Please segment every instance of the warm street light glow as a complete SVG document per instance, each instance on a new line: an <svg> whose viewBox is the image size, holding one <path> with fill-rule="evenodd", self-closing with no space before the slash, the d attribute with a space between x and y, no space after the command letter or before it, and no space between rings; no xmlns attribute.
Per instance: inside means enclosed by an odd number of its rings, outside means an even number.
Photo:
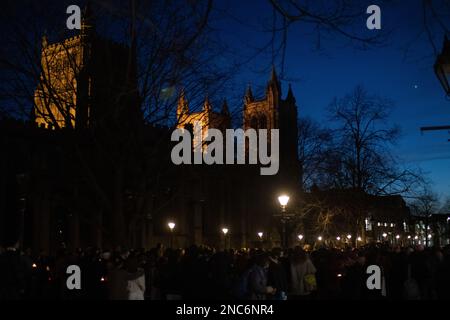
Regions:
<svg viewBox="0 0 450 320"><path fill-rule="evenodd" d="M363 238L359 237L358 236L357 241L362 241L362 239Z"/></svg>
<svg viewBox="0 0 450 320"><path fill-rule="evenodd" d="M418 240L418 236L417 235L413 238L416 240Z"/></svg>
<svg viewBox="0 0 450 320"><path fill-rule="evenodd" d="M290 197L286 195L282 195L278 197L278 200L281 206L284 207L288 204L290 198L288 198Z"/></svg>
<svg viewBox="0 0 450 320"><path fill-rule="evenodd" d="M386 235L388 234L384 233L381 235L385 238L388 236Z"/></svg>
<svg viewBox="0 0 450 320"><path fill-rule="evenodd" d="M400 235L396 235L396 239L399 239L400 237Z"/></svg>
<svg viewBox="0 0 450 320"><path fill-rule="evenodd" d="M342 240L341 239L341 237L339 236L335 239L338 241Z"/></svg>
<svg viewBox="0 0 450 320"><path fill-rule="evenodd" d="M428 236L428 239L431 239L432 237L432 235L430 233Z"/></svg>
<svg viewBox="0 0 450 320"><path fill-rule="evenodd" d="M348 239L351 239L352 237L349 233L347 236Z"/></svg>
<svg viewBox="0 0 450 320"><path fill-rule="evenodd" d="M168 226L171 231L173 231L174 227L175 229L176 224L174 222L170 222L169 221Z"/></svg>
<svg viewBox="0 0 450 320"><path fill-rule="evenodd" d="M228 232L230 230L227 228L223 228L222 231L225 236Z"/></svg>
<svg viewBox="0 0 450 320"><path fill-rule="evenodd" d="M322 241L323 237L322 239L322 236L320 236L316 239L318 239L318 241Z"/></svg>
<svg viewBox="0 0 450 320"><path fill-rule="evenodd" d="M258 232L258 235L261 240L263 237L263 232Z"/></svg>
<svg viewBox="0 0 450 320"><path fill-rule="evenodd" d="M301 234L299 234L298 237L299 240L302 240L303 239L303 235Z"/></svg>
<svg viewBox="0 0 450 320"><path fill-rule="evenodd" d="M408 234L407 239L411 239L411 236L409 235Z"/></svg>
<svg viewBox="0 0 450 320"><path fill-rule="evenodd" d="M32 265L32 268L37 268L37 266L34 262Z"/></svg>

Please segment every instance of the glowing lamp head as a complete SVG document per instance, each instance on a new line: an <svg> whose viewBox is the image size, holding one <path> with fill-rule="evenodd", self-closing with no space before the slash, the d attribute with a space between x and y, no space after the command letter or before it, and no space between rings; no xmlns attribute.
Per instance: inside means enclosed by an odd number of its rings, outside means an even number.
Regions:
<svg viewBox="0 0 450 320"><path fill-rule="evenodd" d="M299 234L298 237L299 240L302 240L304 236L301 234Z"/></svg>
<svg viewBox="0 0 450 320"><path fill-rule="evenodd" d="M222 228L222 231L224 235L228 235L226 234L230 231L229 230L228 228Z"/></svg>
<svg viewBox="0 0 450 320"><path fill-rule="evenodd" d="M352 237L349 233L347 236L347 239L351 239Z"/></svg>
<svg viewBox="0 0 450 320"><path fill-rule="evenodd" d="M362 238L361 237L357 237L357 241L360 241L358 242L362 241Z"/></svg>
<svg viewBox="0 0 450 320"><path fill-rule="evenodd" d="M418 240L419 237L417 235L413 238L416 240Z"/></svg>
<svg viewBox="0 0 450 320"><path fill-rule="evenodd" d="M431 239L432 237L432 235L430 233L428 236L428 239Z"/></svg>
<svg viewBox="0 0 450 320"><path fill-rule="evenodd" d="M259 232L257 233L259 238L262 238L263 236L263 232Z"/></svg>
<svg viewBox="0 0 450 320"><path fill-rule="evenodd" d="M400 239L400 235L396 235L396 239Z"/></svg>
<svg viewBox="0 0 450 320"><path fill-rule="evenodd" d="M169 221L168 226L171 231L175 228L176 224L174 222L170 222Z"/></svg>
<svg viewBox="0 0 450 320"><path fill-rule="evenodd" d="M407 239L411 239L411 236L409 235L408 234Z"/></svg>
<svg viewBox="0 0 450 320"><path fill-rule="evenodd" d="M322 241L323 240L322 236L320 236L316 239L318 239L318 241Z"/></svg>
<svg viewBox="0 0 450 320"><path fill-rule="evenodd" d="M287 206L288 203L290 198L288 198L290 197L286 195L282 195L278 197L278 200L281 206L283 207Z"/></svg>
<svg viewBox="0 0 450 320"><path fill-rule="evenodd" d="M339 236L335 238L337 239L335 240L340 241L341 239L341 237Z"/></svg>
<svg viewBox="0 0 450 320"><path fill-rule="evenodd" d="M384 233L382 234L383 238L386 238L388 236L386 235L388 234Z"/></svg>
<svg viewBox="0 0 450 320"><path fill-rule="evenodd" d="M32 268L37 268L37 267L36 263L33 263L32 266Z"/></svg>

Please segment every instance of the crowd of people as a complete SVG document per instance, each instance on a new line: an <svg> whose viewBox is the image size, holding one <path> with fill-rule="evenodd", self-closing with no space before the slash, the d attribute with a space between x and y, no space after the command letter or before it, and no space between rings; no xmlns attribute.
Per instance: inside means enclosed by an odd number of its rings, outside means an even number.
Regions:
<svg viewBox="0 0 450 320"><path fill-rule="evenodd" d="M450 299L450 247L441 248L407 247L392 247L386 244L373 244L358 248L338 248L322 247L313 249L297 247L284 250L277 248L266 250L260 248L218 251L205 246L193 246L183 249L172 249L159 245L151 250L139 249L134 250L119 248L110 251L91 248L71 252L61 248L55 256L50 257L42 253L34 258L30 250L20 251L13 247L0 248L0 299L34 299L167 300L303 300L338 299ZM66 271L69 265L78 265L81 271L81 290L69 290L66 283L69 276ZM378 265L381 270L381 289L370 290L366 283L369 276L366 271L369 265Z"/></svg>

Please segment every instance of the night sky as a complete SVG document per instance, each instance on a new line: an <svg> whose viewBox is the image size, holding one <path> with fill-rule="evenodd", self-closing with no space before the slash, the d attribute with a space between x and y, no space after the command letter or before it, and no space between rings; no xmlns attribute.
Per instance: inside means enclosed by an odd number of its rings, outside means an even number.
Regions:
<svg viewBox="0 0 450 320"><path fill-rule="evenodd" d="M382 29L392 31L383 45L363 50L357 46L351 45L347 39L337 35L331 35L321 41L319 50L316 45L317 34L306 24L293 24L289 29L283 84L284 95L287 91L287 84L291 83L297 99L300 117L306 116L328 125L327 107L334 97L341 97L350 92L356 85L361 84L371 93L391 99L395 104L390 121L401 126L402 135L394 149L403 164L409 167L421 166L433 183L433 189L442 197L450 196L450 172L449 168L450 154L450 136L446 131L421 133L419 128L423 126L450 125L450 103L434 73L433 66L436 57L430 41L423 32L422 0L412 1L390 1L386 4L379 3L382 10ZM228 13L213 25L220 31L223 41L236 50L243 56L250 55L269 40L272 34L264 30L264 25L269 26L272 20L272 10L268 1L255 0L221 2L215 6ZM255 87L264 85L272 62L271 54L260 54L243 68L238 81L241 87L245 87L249 82ZM440 51L444 33L440 29L435 29L433 35ZM368 14L361 16L360 27L365 29ZM275 65L279 66L279 60L275 60ZM444 22L450 23L450 18Z"/></svg>

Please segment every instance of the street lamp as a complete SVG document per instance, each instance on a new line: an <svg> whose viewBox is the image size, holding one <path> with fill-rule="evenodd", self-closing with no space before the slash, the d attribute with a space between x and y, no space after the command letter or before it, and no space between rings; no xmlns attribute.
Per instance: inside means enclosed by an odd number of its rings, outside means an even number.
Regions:
<svg viewBox="0 0 450 320"><path fill-rule="evenodd" d="M259 238L261 249L263 246L263 237L264 233L262 232L258 232L257 234Z"/></svg>
<svg viewBox="0 0 450 320"><path fill-rule="evenodd" d="M170 248L174 247L173 246L173 231L176 225L175 223L171 221L167 224L170 230Z"/></svg>
<svg viewBox="0 0 450 320"><path fill-rule="evenodd" d="M298 237L299 241L300 241L305 237L301 234L299 234Z"/></svg>
<svg viewBox="0 0 450 320"><path fill-rule="evenodd" d="M222 227L222 232L224 236L224 250L228 249L227 248L227 235L229 231L229 229L225 227L223 229Z"/></svg>
<svg viewBox="0 0 450 320"><path fill-rule="evenodd" d="M385 233L383 233L382 236L384 238L386 238L388 235Z"/></svg>
<svg viewBox="0 0 450 320"><path fill-rule="evenodd" d="M340 241L341 239L341 237L339 236L335 238L337 239L335 240Z"/></svg>
<svg viewBox="0 0 450 320"><path fill-rule="evenodd" d="M282 195L278 197L278 200L280 204L283 209L284 211L289 201L290 197L286 195Z"/></svg>
<svg viewBox="0 0 450 320"><path fill-rule="evenodd" d="M435 73L443 88L447 96L450 96L450 42L446 35L444 42L443 48L441 53L438 57L435 63L434 68Z"/></svg>
<svg viewBox="0 0 450 320"><path fill-rule="evenodd" d="M320 236L316 239L318 239L318 241L322 241L323 240L322 236Z"/></svg>
<svg viewBox="0 0 450 320"><path fill-rule="evenodd" d="M357 241L361 242L362 240L362 238L361 237L357 237Z"/></svg>
<svg viewBox="0 0 450 320"><path fill-rule="evenodd" d="M282 242L282 246L286 248L288 247L288 244L286 232L286 224L289 219L291 215L286 214L286 207L289 201L290 197L284 194L278 197L278 200L282 210L281 211L281 215L277 215L275 216L280 216L280 220L282 225L282 236L281 234Z"/></svg>

